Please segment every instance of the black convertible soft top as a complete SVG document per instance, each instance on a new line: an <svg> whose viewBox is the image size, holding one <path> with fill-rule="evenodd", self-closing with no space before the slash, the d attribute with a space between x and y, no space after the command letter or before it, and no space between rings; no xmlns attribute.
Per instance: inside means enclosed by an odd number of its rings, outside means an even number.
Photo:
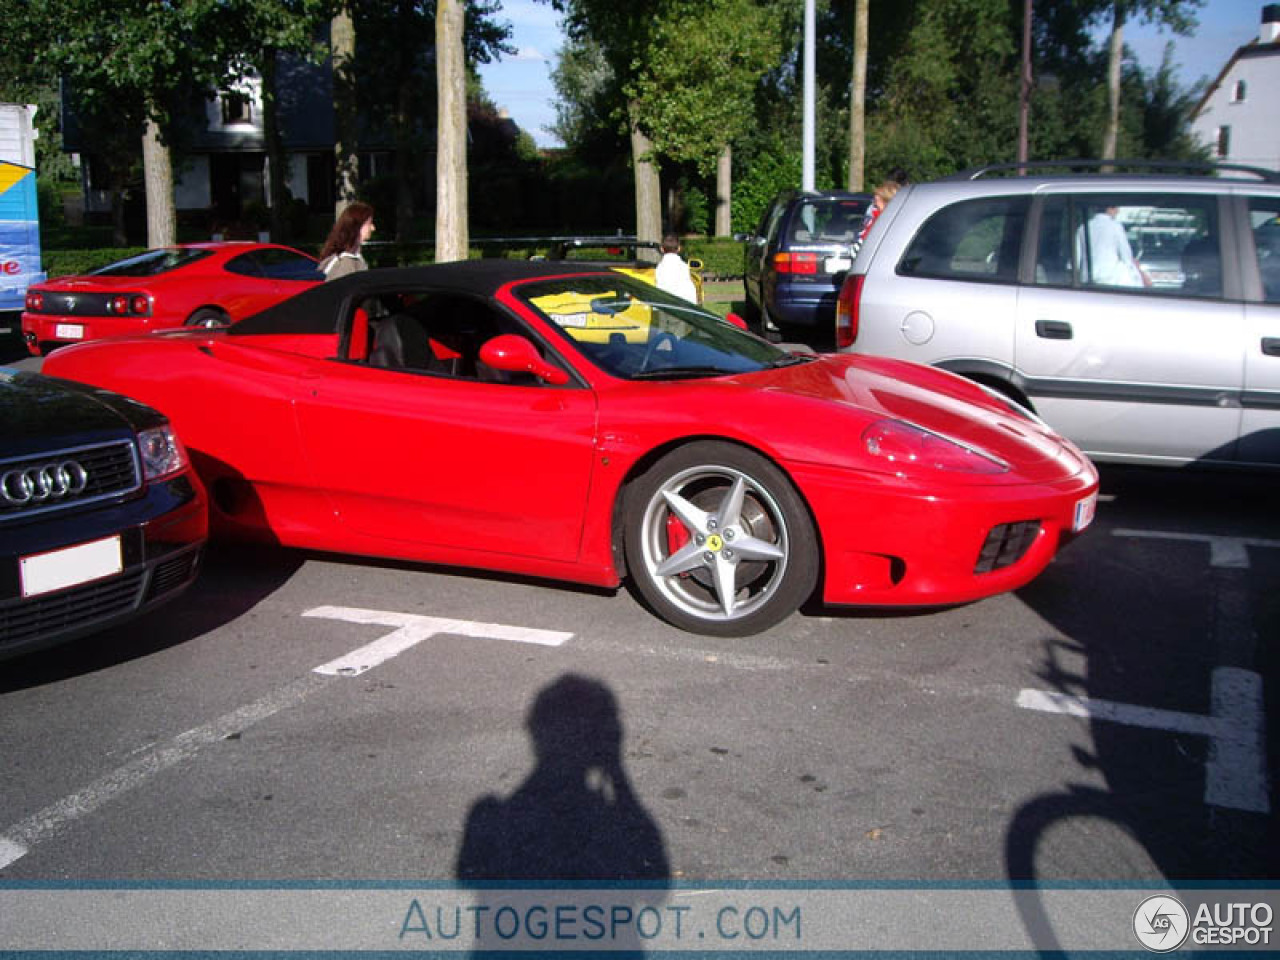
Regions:
<svg viewBox="0 0 1280 960"><path fill-rule="evenodd" d="M520 260L480 259L413 267L370 269L320 284L232 325L227 332L232 336L263 334L323 334L335 332L344 304L382 293L402 292L408 289L444 291L491 298L500 288L513 281L608 272L589 265Z"/></svg>

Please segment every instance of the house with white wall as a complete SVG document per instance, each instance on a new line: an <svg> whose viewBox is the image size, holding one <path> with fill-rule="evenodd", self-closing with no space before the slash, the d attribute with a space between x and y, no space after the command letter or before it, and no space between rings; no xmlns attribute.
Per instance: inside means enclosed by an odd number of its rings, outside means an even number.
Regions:
<svg viewBox="0 0 1280 960"><path fill-rule="evenodd" d="M1260 32L1257 38L1237 49L1207 90L1193 113L1191 128L1197 139L1210 148L1214 159L1223 162L1246 164L1280 171L1280 2L1262 7Z"/></svg>

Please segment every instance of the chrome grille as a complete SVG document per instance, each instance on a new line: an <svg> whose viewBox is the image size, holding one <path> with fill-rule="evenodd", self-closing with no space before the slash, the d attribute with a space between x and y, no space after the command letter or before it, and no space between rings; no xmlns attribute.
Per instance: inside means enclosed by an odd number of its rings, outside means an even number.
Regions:
<svg viewBox="0 0 1280 960"><path fill-rule="evenodd" d="M87 476L84 488L76 492L40 499L32 498L23 503L15 503L0 494L0 522L60 510L68 509L129 493L141 487L141 473L135 445L131 439L107 443L46 452L31 456L0 460L0 480L9 476L11 490L17 478L28 471L38 471L46 467L55 469L64 462L71 461L79 465Z"/></svg>

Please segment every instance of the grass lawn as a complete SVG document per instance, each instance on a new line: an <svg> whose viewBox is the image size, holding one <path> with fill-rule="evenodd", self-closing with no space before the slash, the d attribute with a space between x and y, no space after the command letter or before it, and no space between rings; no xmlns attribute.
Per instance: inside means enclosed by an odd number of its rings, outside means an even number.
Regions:
<svg viewBox="0 0 1280 960"><path fill-rule="evenodd" d="M703 283L704 307L723 317L730 311L743 315L745 310L743 283L740 279L726 281L710 281Z"/></svg>

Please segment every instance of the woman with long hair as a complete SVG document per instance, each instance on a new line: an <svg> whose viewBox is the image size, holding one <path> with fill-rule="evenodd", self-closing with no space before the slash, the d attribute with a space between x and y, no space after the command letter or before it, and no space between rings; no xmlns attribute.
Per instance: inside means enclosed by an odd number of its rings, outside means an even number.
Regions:
<svg viewBox="0 0 1280 960"><path fill-rule="evenodd" d="M321 251L319 268L329 280L367 269L368 265L361 254L361 248L375 230L373 206L362 202L353 202L346 207L336 221Z"/></svg>

